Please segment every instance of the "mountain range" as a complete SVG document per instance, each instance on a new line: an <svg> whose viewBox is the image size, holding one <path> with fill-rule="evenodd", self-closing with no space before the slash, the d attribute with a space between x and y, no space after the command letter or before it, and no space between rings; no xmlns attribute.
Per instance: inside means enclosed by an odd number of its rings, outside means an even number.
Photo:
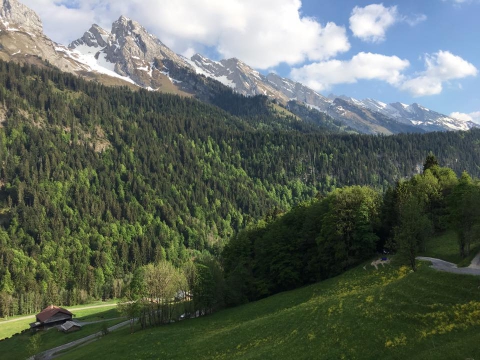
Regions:
<svg viewBox="0 0 480 360"><path fill-rule="evenodd" d="M358 100L350 97L330 95L326 97L300 83L272 74L264 75L236 58L214 61L197 53L189 59L174 52L137 22L122 16L113 23L110 32L95 24L80 38L67 46L55 43L44 34L42 22L36 13L16 0L4 0L0 5L0 59L40 65L45 61L67 72L109 85L127 85L132 87L196 97L207 102L210 96L208 88L214 80L245 96L263 95L289 109L296 104L303 104L310 108L326 114L356 132L371 134L390 134L406 132L420 132L458 130L467 130L478 126L472 122L455 119L426 108L416 103L409 105L398 103L387 104L374 99Z"/></svg>

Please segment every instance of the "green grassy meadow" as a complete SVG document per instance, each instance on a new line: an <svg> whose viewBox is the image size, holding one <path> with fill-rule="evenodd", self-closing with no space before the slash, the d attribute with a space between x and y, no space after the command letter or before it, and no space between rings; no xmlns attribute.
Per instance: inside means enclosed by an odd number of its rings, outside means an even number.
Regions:
<svg viewBox="0 0 480 360"><path fill-rule="evenodd" d="M29 324L35 321L35 315L28 316L22 315L21 316L17 316L6 319L0 319L0 340L8 338L15 334L17 334L29 328ZM105 307L100 308L88 309L82 310L83 308L95 306L100 306L109 305L116 308L117 300L112 300L105 302L101 302L101 301L89 304L70 307L66 309L74 309L73 312L75 318L86 318L90 320L81 320L84 321L90 321L103 320L98 316L102 316L101 314L105 313L106 309ZM17 318L22 319L14 322L9 322L9 320L19 319ZM97 316L97 318L89 319L93 315Z"/></svg>
<svg viewBox="0 0 480 360"><path fill-rule="evenodd" d="M307 287L273 296L264 300L220 312L204 318L187 320L166 326L148 329L130 334L128 328L112 333L97 341L65 353L61 359L89 359L94 353L96 358L135 359L431 359L475 359L480 357L480 277L442 273L429 268L427 263L421 263L417 272L413 273L408 268L395 265L380 266L378 271L368 265L366 270L361 266L335 278Z"/></svg>
<svg viewBox="0 0 480 360"><path fill-rule="evenodd" d="M67 334L60 332L55 329L43 332L39 332L40 338L40 351L44 351L75 340L79 339L97 332L101 331L105 323L101 323L90 324L83 327L80 331ZM13 336L0 342L0 358L3 360L10 360L24 359L29 356L29 344L32 333L27 332ZM109 327L125 320L125 319L117 319L120 315L116 308L103 308L76 310L74 311L75 319L84 322L93 322L106 320L105 322ZM0 329L4 335L9 331L16 331L16 333L26 329L24 325L25 320L16 322L3 324L0 323ZM27 329L29 321L31 320L27 320ZM10 332L9 336L13 335Z"/></svg>

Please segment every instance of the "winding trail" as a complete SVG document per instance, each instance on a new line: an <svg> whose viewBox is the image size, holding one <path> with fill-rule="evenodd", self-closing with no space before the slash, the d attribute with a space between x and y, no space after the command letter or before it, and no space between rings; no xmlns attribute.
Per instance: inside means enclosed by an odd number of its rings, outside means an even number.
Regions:
<svg viewBox="0 0 480 360"><path fill-rule="evenodd" d="M434 258L426 257L417 257L416 260L429 261L432 263L432 267L437 270L451 273L460 274L464 274L471 275L480 276L480 252L472 261L469 267L458 268L457 265L446 261Z"/></svg>
<svg viewBox="0 0 480 360"><path fill-rule="evenodd" d="M43 360L47 360L52 359L58 356L60 352L85 343L93 341L97 339L103 335L101 331L93 334L77 340L71 342L45 351L34 356ZM108 331L111 332L126 326L130 324L130 320L128 320L115 325L108 328ZM29 360L34 359L32 356Z"/></svg>

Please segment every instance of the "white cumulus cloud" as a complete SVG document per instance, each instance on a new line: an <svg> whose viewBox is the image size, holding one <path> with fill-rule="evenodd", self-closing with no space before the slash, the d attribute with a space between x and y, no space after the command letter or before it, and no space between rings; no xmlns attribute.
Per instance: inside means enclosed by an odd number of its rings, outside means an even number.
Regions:
<svg viewBox="0 0 480 360"><path fill-rule="evenodd" d="M480 124L480 111L478 111L476 112L468 113L454 112L450 114L450 117L461 120L466 121L472 121L478 124Z"/></svg>
<svg viewBox="0 0 480 360"><path fill-rule="evenodd" d="M180 53L191 53L192 49L196 49L208 47L216 49L222 57L237 57L256 68L266 69L284 63L292 65L308 61L321 61L331 58L350 49L350 44L344 27L331 22L322 24L315 19L301 15L302 0L134 0L84 0L80 1L36 0L23 0L26 4L38 12L45 24L45 32L55 40L64 43L71 41L81 36L94 21L109 30L113 21L122 14L139 22L174 50Z"/></svg>
<svg viewBox="0 0 480 360"><path fill-rule="evenodd" d="M332 60L317 62L298 68L292 69L290 76L294 79L318 91L326 90L337 84L343 84L354 83L360 80L380 80L409 93L416 97L440 94L443 90L444 83L472 76L476 76L478 72L475 66L458 56L446 51L441 51L425 56L425 70L410 77L405 74L405 70L410 66L409 61L395 56L390 56L361 52L348 61Z"/></svg>
<svg viewBox="0 0 480 360"><path fill-rule="evenodd" d="M460 79L471 76L476 76L478 71L474 65L448 51L438 51L440 52L425 56L425 62L426 70L415 77L405 81L400 87L401 89L409 92L414 96L423 96L440 94L443 89L443 84L448 81Z"/></svg>
<svg viewBox="0 0 480 360"><path fill-rule="evenodd" d="M310 64L299 68L294 69L290 72L292 78L318 91L325 90L336 84L343 84L354 83L360 80L380 80L396 86L402 83L404 77L402 73L409 65L409 61L400 58L396 56L389 56L378 54L361 52L348 61L332 60Z"/></svg>
<svg viewBox="0 0 480 360"><path fill-rule="evenodd" d="M386 37L386 31L396 23L406 23L411 26L415 26L422 22L427 20L427 16L424 14L417 14L408 16L399 14L397 6L386 7L382 4L372 4L362 8L357 6L353 10L350 17L350 28L354 35L364 41L368 42L377 43L385 41Z"/></svg>
<svg viewBox="0 0 480 360"><path fill-rule="evenodd" d="M353 10L350 19L350 28L354 35L362 40L370 42L381 42L385 40L386 31L399 20L399 14L396 6L386 7L382 4L372 4L363 8L356 6Z"/></svg>

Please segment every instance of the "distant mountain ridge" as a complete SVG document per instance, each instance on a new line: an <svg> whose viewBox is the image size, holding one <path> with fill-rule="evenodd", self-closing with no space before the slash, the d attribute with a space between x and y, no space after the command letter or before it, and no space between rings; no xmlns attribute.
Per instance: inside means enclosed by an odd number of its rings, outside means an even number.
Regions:
<svg viewBox="0 0 480 360"><path fill-rule="evenodd" d="M417 126L427 131L458 130L468 130L474 127L479 127L473 123L452 118L434 111L426 108L416 103L409 105L404 104L399 102L388 104L382 102L374 99L357 100L349 97L341 96L341 98L358 106L380 113L401 123ZM333 99L338 98L337 96L333 95Z"/></svg>
<svg viewBox="0 0 480 360"><path fill-rule="evenodd" d="M370 134L392 134L402 132L415 132L457 130L467 130L474 127L479 127L475 123L452 118L426 108L418 104L407 105L399 103L387 104L374 99L359 100L343 96L334 96L326 97L302 84L272 73L265 76L236 58L214 61L197 53L189 59L175 53L137 22L122 16L112 24L112 30L108 31L95 24L80 38L65 46L55 43L43 34L43 27L40 19L36 13L16 0L4 0L0 5L0 45L0 59L34 63L43 59L65 71L70 72L111 85L125 84L142 87L154 91L168 92L188 96L196 96L202 100L208 100L209 95L202 85L201 76L215 80L241 94L247 96L263 95L285 105L292 101L299 102L328 115L357 131Z"/></svg>

